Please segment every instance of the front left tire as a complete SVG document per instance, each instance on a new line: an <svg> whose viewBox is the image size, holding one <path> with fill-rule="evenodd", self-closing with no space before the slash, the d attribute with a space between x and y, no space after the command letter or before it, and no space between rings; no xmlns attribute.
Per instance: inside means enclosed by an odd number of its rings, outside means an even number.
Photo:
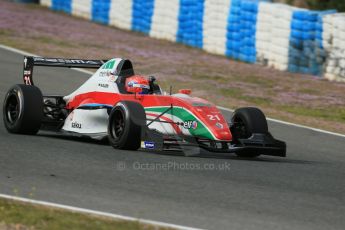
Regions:
<svg viewBox="0 0 345 230"><path fill-rule="evenodd" d="M130 101L119 101L114 107L110 113L109 117L108 130L108 138L109 142L113 147L117 149L130 150L136 150L140 148L141 144L141 137L146 125L146 114L144 109L142 105L136 102Z"/></svg>

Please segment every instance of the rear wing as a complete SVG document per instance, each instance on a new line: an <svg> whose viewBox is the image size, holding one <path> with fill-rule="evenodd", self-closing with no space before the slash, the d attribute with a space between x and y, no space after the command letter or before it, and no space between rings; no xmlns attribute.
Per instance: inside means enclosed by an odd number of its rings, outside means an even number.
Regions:
<svg viewBox="0 0 345 230"><path fill-rule="evenodd" d="M44 66L55 67L76 68L99 68L108 60L94 60L76 59L54 58L35 57L31 56L24 56L24 64L23 79L25 84L28 85L34 85L33 80L33 70L34 66Z"/></svg>

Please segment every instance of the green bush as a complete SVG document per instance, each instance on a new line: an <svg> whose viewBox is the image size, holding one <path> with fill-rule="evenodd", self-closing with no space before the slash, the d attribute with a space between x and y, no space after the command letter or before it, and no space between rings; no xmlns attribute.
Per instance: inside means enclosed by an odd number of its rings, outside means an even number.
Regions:
<svg viewBox="0 0 345 230"><path fill-rule="evenodd" d="M343 0L282 0L273 0L273 2L284 2L288 4L300 7L307 8L315 10L321 10L336 9L340 12L345 12L345 1Z"/></svg>
<svg viewBox="0 0 345 230"><path fill-rule="evenodd" d="M345 12L345 1L341 0L305 0L307 5L312 9L322 10L331 9L336 9L340 12Z"/></svg>

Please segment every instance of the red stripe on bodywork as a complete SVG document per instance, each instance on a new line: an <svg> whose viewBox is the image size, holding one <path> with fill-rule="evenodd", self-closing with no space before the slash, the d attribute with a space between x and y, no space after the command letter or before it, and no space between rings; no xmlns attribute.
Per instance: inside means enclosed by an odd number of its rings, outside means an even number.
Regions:
<svg viewBox="0 0 345 230"><path fill-rule="evenodd" d="M182 134L182 131L180 127L172 120L165 116L162 116L159 118L170 123L177 134ZM155 117L159 117L158 116L157 114L150 113L146 113L147 115ZM157 122L159 122L158 120Z"/></svg>
<svg viewBox="0 0 345 230"><path fill-rule="evenodd" d="M227 141L231 140L232 138L228 125L226 121L221 113L216 106L203 99L190 97L191 98L183 98L167 95L169 96L161 95L146 95L124 94L101 92L87 92L89 93L80 94L76 96L71 100L67 104L67 109L74 109L82 105L86 104L95 103L100 104L115 105L121 101L135 101L139 103L144 107L160 107L164 106L168 107L172 105L175 106L184 108L188 110L200 120L204 123L217 139ZM221 120L210 120L208 115L218 115ZM216 126L217 121L223 125L223 129ZM193 104L206 104L209 106L193 106Z"/></svg>

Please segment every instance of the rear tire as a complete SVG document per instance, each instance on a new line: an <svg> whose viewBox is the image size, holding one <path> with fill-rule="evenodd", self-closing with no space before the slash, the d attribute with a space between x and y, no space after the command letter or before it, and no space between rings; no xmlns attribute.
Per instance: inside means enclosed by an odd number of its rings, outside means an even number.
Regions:
<svg viewBox="0 0 345 230"><path fill-rule="evenodd" d="M233 115L232 119L233 127L232 126L231 131L233 138L234 142L237 142L238 139L246 139L252 136L253 133L268 133L268 127L266 118L262 111L257 108L251 107L247 107L245 108L241 108L236 110ZM237 156L242 157L253 158L259 156L260 154L253 152L241 153L236 153Z"/></svg>
<svg viewBox="0 0 345 230"><path fill-rule="evenodd" d="M138 103L131 101L121 101L115 105L109 115L108 134L109 143L116 149L131 150L137 150L141 145L141 137L142 131L146 125L146 116L145 111L142 105Z"/></svg>
<svg viewBox="0 0 345 230"><path fill-rule="evenodd" d="M43 97L40 89L36 87L31 85L17 84L10 88L5 97L3 108L3 120L6 128L10 133L23 134L36 134L40 129L43 117Z"/></svg>

